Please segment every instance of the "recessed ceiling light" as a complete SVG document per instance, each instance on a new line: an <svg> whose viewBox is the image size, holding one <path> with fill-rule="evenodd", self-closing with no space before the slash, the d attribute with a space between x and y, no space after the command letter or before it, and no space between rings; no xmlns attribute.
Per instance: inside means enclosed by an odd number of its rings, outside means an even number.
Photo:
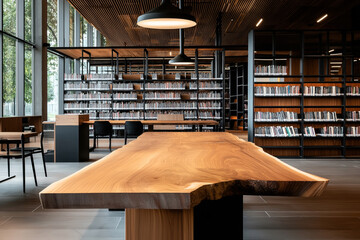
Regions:
<svg viewBox="0 0 360 240"><path fill-rule="evenodd" d="M325 14L325 15L318 19L317 22L318 23L319 23L325 19L327 16L328 18L328 14Z"/></svg>
<svg viewBox="0 0 360 240"><path fill-rule="evenodd" d="M331 66L331 68L340 68L342 67L338 65L335 65Z"/></svg>
<svg viewBox="0 0 360 240"><path fill-rule="evenodd" d="M263 18L262 18L257 22L256 27L257 27L263 22Z"/></svg>
<svg viewBox="0 0 360 240"><path fill-rule="evenodd" d="M330 64L342 64L342 62L330 62Z"/></svg>
<svg viewBox="0 0 360 240"><path fill-rule="evenodd" d="M336 51L334 50L336 49L333 49L329 50L329 53Z"/></svg>

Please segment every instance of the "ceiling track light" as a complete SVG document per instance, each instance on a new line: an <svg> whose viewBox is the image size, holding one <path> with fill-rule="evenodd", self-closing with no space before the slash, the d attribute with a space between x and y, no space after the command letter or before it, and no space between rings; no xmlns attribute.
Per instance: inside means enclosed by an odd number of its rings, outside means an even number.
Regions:
<svg viewBox="0 0 360 240"><path fill-rule="evenodd" d="M324 20L324 19L328 17L328 14L325 14L325 15L318 19L317 22L318 23L319 23Z"/></svg>
<svg viewBox="0 0 360 240"><path fill-rule="evenodd" d="M181 8L178 8L173 5L170 0L162 0L160 6L155 8L144 14L138 17L137 24L141 27L153 29L179 29L188 28L196 26L196 21L195 17L189 14Z"/></svg>
<svg viewBox="0 0 360 240"><path fill-rule="evenodd" d="M262 18L257 22L256 27L260 27L258 26L263 22L263 18Z"/></svg>

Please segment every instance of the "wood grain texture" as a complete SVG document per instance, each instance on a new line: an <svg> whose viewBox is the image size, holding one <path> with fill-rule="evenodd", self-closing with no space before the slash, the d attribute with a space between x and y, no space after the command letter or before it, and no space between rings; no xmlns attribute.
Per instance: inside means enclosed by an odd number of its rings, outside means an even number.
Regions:
<svg viewBox="0 0 360 240"><path fill-rule="evenodd" d="M25 138L33 137L38 135L40 133L34 132L0 132L0 137L1 139L14 140L21 140L21 135L24 135Z"/></svg>
<svg viewBox="0 0 360 240"><path fill-rule="evenodd" d="M130 208L153 209L190 209L198 204L203 200L215 200L234 195L284 195L309 197L318 196L322 193L329 180L303 172L284 163L272 156L267 154L259 147L251 143L244 141L229 133L213 132L164 132L160 133L148 132L142 135L136 140L106 156L102 159L63 179L50 185L39 194L44 208Z"/></svg>
<svg viewBox="0 0 360 240"><path fill-rule="evenodd" d="M193 213L193 209L177 210L151 209L126 209L126 240L158 240L162 239L181 240L193 240L194 232Z"/></svg>
<svg viewBox="0 0 360 240"><path fill-rule="evenodd" d="M69 126L76 126L81 125L84 121L88 121L89 119L89 115L87 114L79 114L81 115L75 114L66 114L62 115L56 115L56 125Z"/></svg>
<svg viewBox="0 0 360 240"><path fill-rule="evenodd" d="M184 115L182 114L158 114L157 117L158 122L160 120L178 120L183 121L184 119ZM164 126L158 125L159 126L154 126L154 130L176 130L176 125L168 125Z"/></svg>

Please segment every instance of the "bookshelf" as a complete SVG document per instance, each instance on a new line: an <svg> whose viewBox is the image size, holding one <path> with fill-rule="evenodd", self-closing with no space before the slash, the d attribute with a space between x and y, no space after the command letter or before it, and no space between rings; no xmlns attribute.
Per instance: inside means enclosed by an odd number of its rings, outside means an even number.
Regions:
<svg viewBox="0 0 360 240"><path fill-rule="evenodd" d="M303 158L337 157L360 158L360 121L359 117L360 105L359 83L360 71L360 52L359 45L355 43L360 41L360 36L358 32L344 31L250 31L249 36L248 70L249 92L249 140L260 146L267 152L278 157Z"/></svg>
<svg viewBox="0 0 360 240"><path fill-rule="evenodd" d="M248 90L246 71L247 73L246 63L238 63L230 67L230 103L231 124L233 128L238 129L247 130L248 121L247 98L247 88Z"/></svg>
<svg viewBox="0 0 360 240"><path fill-rule="evenodd" d="M158 114L183 114L185 120L216 120L222 123L224 120L223 107L224 109L224 81L223 77L213 77L211 73L203 72L198 75L191 73L161 74L107 74L88 74L82 76L78 74L65 74L64 79L64 114L78 113L88 113L91 120L156 120ZM119 127L118 132L123 128Z"/></svg>

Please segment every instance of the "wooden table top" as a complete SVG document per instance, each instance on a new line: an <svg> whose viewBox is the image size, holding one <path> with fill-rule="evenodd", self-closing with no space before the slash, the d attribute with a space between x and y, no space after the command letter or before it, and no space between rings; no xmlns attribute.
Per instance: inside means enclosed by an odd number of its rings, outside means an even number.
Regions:
<svg viewBox="0 0 360 240"><path fill-rule="evenodd" d="M197 205L204 199L213 200L232 195L282 195L312 197L320 195L326 187L328 180L299 170L284 163L278 159L268 154L252 143L244 141L229 133L219 132L146 132L136 140L106 156L102 159L63 179L50 185L39 194L44 208L115 208L168 209L189 209Z"/></svg>
<svg viewBox="0 0 360 240"><path fill-rule="evenodd" d="M21 135L24 135L25 138L33 137L38 135L40 133L34 132L0 132L0 138L4 139L15 140L21 140Z"/></svg>
<svg viewBox="0 0 360 240"><path fill-rule="evenodd" d="M218 125L220 124L216 121L212 120L139 120L145 125ZM113 125L125 125L125 121L131 121L133 120L102 120L104 121L108 121ZM89 120L91 121L83 121L84 124L94 125L95 120ZM96 120L97 121L103 121L101 120Z"/></svg>

